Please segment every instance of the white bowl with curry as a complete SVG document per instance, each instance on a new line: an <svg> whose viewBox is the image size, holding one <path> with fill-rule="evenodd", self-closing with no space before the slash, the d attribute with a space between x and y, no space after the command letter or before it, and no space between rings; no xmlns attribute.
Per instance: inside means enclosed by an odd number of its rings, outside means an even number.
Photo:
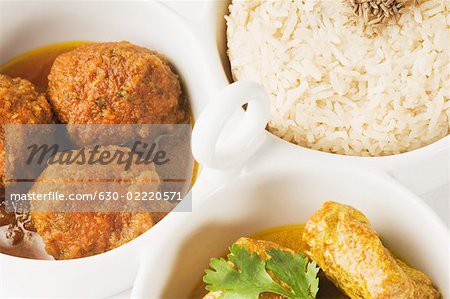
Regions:
<svg viewBox="0 0 450 299"><path fill-rule="evenodd" d="M277 156L262 155L246 165L246 175L220 177L228 182L224 184L217 182L221 187L207 197L197 199L190 214L179 216L159 253L148 255L136 281L133 294L134 298L343 298L449 298L449 237L447 228L421 200L387 176L379 176L356 169L346 168L296 158L295 151L279 150Z"/></svg>

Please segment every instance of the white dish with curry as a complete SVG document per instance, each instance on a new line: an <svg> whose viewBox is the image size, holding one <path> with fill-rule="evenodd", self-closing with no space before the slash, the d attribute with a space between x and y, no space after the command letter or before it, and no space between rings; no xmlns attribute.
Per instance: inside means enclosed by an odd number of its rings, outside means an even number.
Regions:
<svg viewBox="0 0 450 299"><path fill-rule="evenodd" d="M289 152L285 151L282 159L273 158L259 164L254 161L246 166L247 174L234 179L228 178L227 183L218 190L194 203L194 212L189 215L177 215L176 226L165 240L164 249L154 256L148 256L136 281L134 295L140 298L215 298L255 298L255 291L266 291L256 277L243 289L245 278L240 281L241 285L236 287L238 269L234 261L227 273L223 268L227 263L213 258L225 257L230 246L236 242L245 246L263 257L266 249L273 247L294 254L304 254L320 268L317 296L303 297L275 296L258 298L338 298L343 295L352 298L437 298L449 296L448 274L449 248L448 229L427 206L412 194L389 178L367 173L351 168L347 170L311 161L294 162ZM285 279L273 273L273 265L268 272L275 282L292 291ZM238 293L223 295L232 290L249 291L248 297ZM204 271L212 266L206 277ZM227 276L231 281L223 281ZM201 283L202 277L207 283Z"/></svg>

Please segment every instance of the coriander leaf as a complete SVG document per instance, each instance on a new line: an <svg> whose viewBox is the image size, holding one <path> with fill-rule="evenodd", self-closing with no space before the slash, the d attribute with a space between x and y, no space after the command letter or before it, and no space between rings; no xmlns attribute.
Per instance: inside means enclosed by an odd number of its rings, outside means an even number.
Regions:
<svg viewBox="0 0 450 299"><path fill-rule="evenodd" d="M206 289L209 291L221 291L220 299L258 299L262 293L270 293L282 295L288 299L311 299L315 298L318 291L318 281L317 274L319 270L315 262L308 262L307 257L299 254L294 254L278 249L267 250L266 253L270 258L266 260L262 260L257 253L251 253L245 245L241 246L234 244L230 247L230 252L227 256L228 260L215 258L211 259L210 264L211 269L207 269L203 280L207 285ZM274 281L273 277L281 283ZM266 271L270 270L271 275Z"/></svg>
<svg viewBox="0 0 450 299"><path fill-rule="evenodd" d="M277 249L273 249L266 251L271 258L272 259L267 260L266 266L272 273L277 278L290 288L292 294L290 298L306 298L311 299L315 298L318 291L318 286L319 282L317 275L319 268L317 267L315 262L308 262L308 258L300 254L292 254L288 252Z"/></svg>
<svg viewBox="0 0 450 299"><path fill-rule="evenodd" d="M307 267L306 278L309 288L311 295L315 298L319 290L319 279L317 276L319 271L319 267L317 265L315 261L312 261L308 263Z"/></svg>
<svg viewBox="0 0 450 299"><path fill-rule="evenodd" d="M264 292L270 292L282 295L289 295L289 292L274 281L265 269L266 261L262 260L256 253L251 254L246 246L240 246L234 243L230 248L230 253L227 258L232 264L223 259L212 258L210 262L210 266L213 270L209 269L205 271L204 282L208 284L206 288L209 291L221 291L225 293L219 298L248 299L258 299L260 294Z"/></svg>

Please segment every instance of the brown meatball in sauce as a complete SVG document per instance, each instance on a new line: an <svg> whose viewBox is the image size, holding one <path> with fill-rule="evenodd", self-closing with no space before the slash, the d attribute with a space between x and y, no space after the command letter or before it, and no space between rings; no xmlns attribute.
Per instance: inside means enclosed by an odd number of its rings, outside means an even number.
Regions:
<svg viewBox="0 0 450 299"><path fill-rule="evenodd" d="M45 95L37 91L35 86L27 80L20 78L12 78L6 75L0 74L0 226L8 226L6 233L6 239L8 239L14 244L20 243L24 236L24 229L32 229L29 224L29 218L27 213L17 212L17 213L6 211L5 198L5 164L7 159L5 145L5 125L10 124L42 124L51 123L53 119L51 108L46 99Z"/></svg>
<svg viewBox="0 0 450 299"><path fill-rule="evenodd" d="M5 124L45 124L53 122L51 108L44 95L36 91L35 86L27 80L19 78L11 78L5 75L0 74L0 187L4 187L4 168L6 156L5 147Z"/></svg>
<svg viewBox="0 0 450 299"><path fill-rule="evenodd" d="M54 107L56 114L63 123L74 124L174 124L187 122L188 118L185 100L182 93L178 77L172 70L167 60L159 54L148 49L134 45L128 42L112 42L108 43L88 43L61 55L56 59L51 69L49 77L49 94L51 103Z"/></svg>
<svg viewBox="0 0 450 299"><path fill-rule="evenodd" d="M155 222L148 206L146 210L145 203L131 202L125 199L110 201L97 199L93 201L31 201L31 214L34 226L44 242L47 253L51 255L56 259L72 259L90 256L102 253L127 243L145 232L153 226ZM155 192L159 190L160 180L153 164L133 164L129 170L124 170L123 166L113 163L106 165L96 164L92 165L86 164L79 165L75 163L70 165L52 164L43 171L38 180L28 193L45 194L51 192L58 192L67 196L71 194L93 194L102 189L117 192L122 195L126 194L131 191L136 192L151 191ZM127 154L133 154L129 148L117 146L102 147L100 151L107 151L111 152L119 150ZM80 150L73 150L75 155Z"/></svg>

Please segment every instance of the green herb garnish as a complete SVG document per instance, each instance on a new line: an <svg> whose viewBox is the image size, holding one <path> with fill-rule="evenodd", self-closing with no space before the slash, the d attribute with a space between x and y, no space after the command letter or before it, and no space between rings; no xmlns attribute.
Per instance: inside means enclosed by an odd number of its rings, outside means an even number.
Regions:
<svg viewBox="0 0 450 299"><path fill-rule="evenodd" d="M106 101L103 99L98 99L95 101L98 106L100 107L104 107L106 105Z"/></svg>
<svg viewBox="0 0 450 299"><path fill-rule="evenodd" d="M289 299L313 299L317 296L319 280L317 276L319 269L314 261L309 262L307 257L300 254L294 254L278 249L272 249L265 251L270 258L266 260L261 259L257 253L251 253L246 246L241 246L234 244L229 248L230 252L227 257L228 261L222 258L212 258L210 262L211 269L206 269L203 281L207 284L206 289L209 291L223 291L219 298L226 299L258 299L262 293L272 293L281 295Z"/></svg>

